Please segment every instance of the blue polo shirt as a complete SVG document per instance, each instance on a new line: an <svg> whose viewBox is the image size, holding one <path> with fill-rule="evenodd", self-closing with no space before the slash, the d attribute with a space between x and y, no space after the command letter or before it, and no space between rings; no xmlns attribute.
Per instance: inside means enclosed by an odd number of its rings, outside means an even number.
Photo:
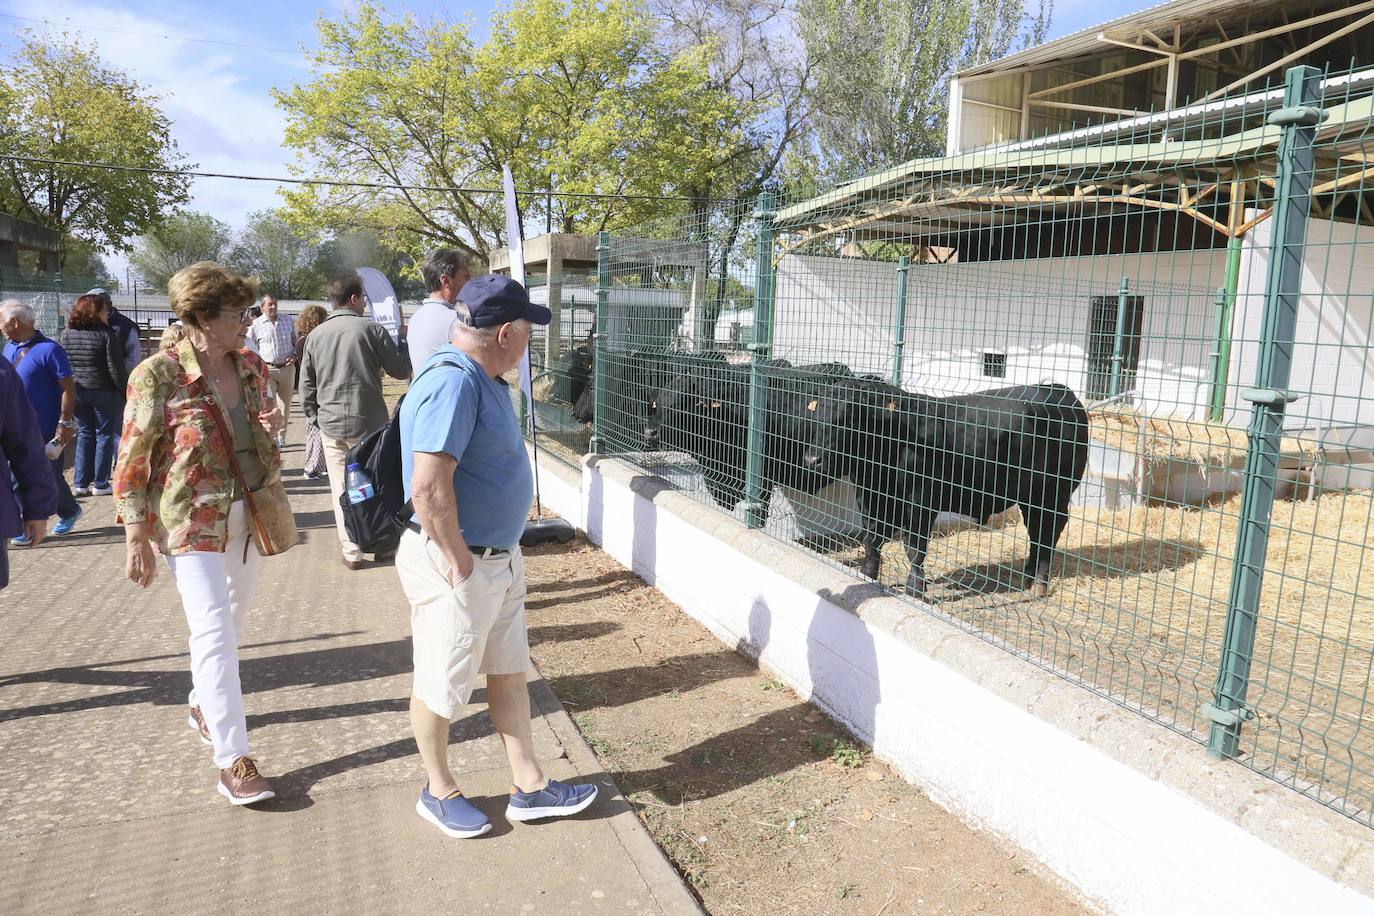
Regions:
<svg viewBox="0 0 1374 916"><path fill-rule="evenodd" d="M55 434L60 417L61 387L58 380L72 377L72 371L65 351L54 341L36 331L30 339L22 343L7 342L4 348L4 356L15 368L22 384L34 408L38 421L40 433L46 441Z"/></svg>
<svg viewBox="0 0 1374 916"><path fill-rule="evenodd" d="M403 475L407 499L412 496L413 452L445 453L457 459L454 482L460 527L468 545L507 548L518 545L533 498L533 479L508 384L491 378L473 359L454 347L446 344L427 360L405 396L400 414Z"/></svg>

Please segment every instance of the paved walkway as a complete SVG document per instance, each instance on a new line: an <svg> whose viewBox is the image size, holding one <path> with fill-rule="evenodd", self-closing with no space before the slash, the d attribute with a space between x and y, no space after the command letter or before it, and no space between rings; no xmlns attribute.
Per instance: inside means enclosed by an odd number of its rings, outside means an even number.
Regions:
<svg viewBox="0 0 1374 916"><path fill-rule="evenodd" d="M110 498L85 499L85 515L72 535L27 551L11 550L12 586L0 593L0 801L1 912L306 912L697 913L696 905L541 680L534 683L536 745L552 777L591 779L602 788L598 803L577 818L531 825L509 824L503 816L509 774L479 691L453 730L451 758L466 793L494 820L493 832L475 841L452 841L418 818L412 807L423 778L406 716L411 669L408 610L391 566L349 572L340 564L326 484L300 476L301 445L287 449L287 483L305 542L282 557L266 559L240 662L253 752L281 797L256 809L232 809L214 790L218 772L185 720L189 679L184 618L165 566L145 592L123 578L124 548Z"/></svg>

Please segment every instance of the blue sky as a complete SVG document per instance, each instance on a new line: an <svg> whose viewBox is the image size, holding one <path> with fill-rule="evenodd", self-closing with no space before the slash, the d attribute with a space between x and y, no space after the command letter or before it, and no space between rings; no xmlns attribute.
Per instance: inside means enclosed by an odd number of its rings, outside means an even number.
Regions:
<svg viewBox="0 0 1374 916"><path fill-rule="evenodd" d="M314 2L232 2L206 3L133 0L117 3L94 0L0 0L0 54L12 54L19 30L68 31L97 44L103 57L160 95L182 152L203 170L281 176L291 155L281 148L282 122L268 91L309 77L301 46L313 45L315 17L339 14L350 0L318 0ZM238 228L249 211L278 205L273 185L202 178L194 183L192 207L209 212ZM1152 0L1057 0L1050 37L1063 35L1150 5ZM422 18L474 22L480 36L491 13L492 2L451 0L413 0L385 5L393 12L410 11ZM123 271L123 258L113 257L110 265Z"/></svg>

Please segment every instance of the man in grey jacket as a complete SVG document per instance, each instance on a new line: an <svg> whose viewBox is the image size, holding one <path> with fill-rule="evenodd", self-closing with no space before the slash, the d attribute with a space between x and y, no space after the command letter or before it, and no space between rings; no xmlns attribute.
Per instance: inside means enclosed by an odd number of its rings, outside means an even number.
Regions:
<svg viewBox="0 0 1374 916"><path fill-rule="evenodd" d="M365 302L362 280L356 273L339 275L328 283L333 312L308 336L301 363L300 393L302 409L308 420L318 425L323 443L343 564L351 570L360 569L365 559L359 547L348 539L338 500L345 489L347 451L363 437L388 422L389 414L382 393L382 371L397 379L406 379L412 371L404 340L396 344L382 325L363 317Z"/></svg>

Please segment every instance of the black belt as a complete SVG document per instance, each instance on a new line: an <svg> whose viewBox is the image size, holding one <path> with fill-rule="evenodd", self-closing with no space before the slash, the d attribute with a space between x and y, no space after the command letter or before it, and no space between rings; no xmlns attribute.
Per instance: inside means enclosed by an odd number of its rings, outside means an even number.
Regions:
<svg viewBox="0 0 1374 916"><path fill-rule="evenodd" d="M480 545L468 545L469 552L476 556L482 558L487 558L509 554L510 550L506 548L489 547ZM424 531L418 523L411 521L406 524L410 530L418 534L424 535Z"/></svg>

